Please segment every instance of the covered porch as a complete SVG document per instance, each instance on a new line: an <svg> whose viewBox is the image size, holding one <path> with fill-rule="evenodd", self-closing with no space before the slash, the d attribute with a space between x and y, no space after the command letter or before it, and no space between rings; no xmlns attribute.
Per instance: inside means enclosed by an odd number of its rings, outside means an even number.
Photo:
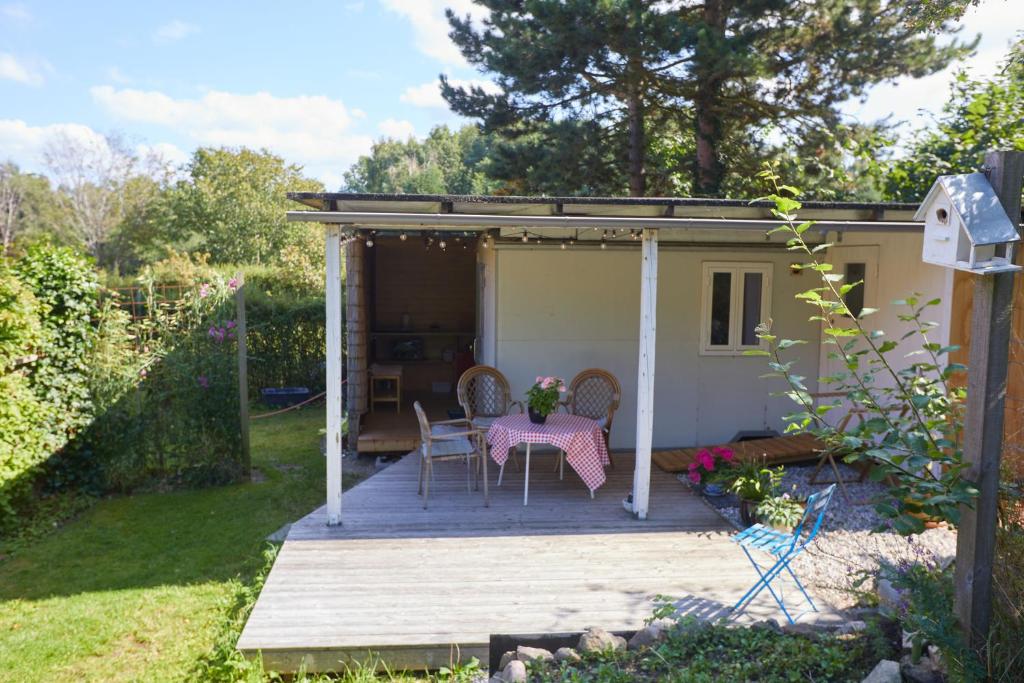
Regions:
<svg viewBox="0 0 1024 683"><path fill-rule="evenodd" d="M482 491L467 492L463 467L455 463L439 464L428 510L416 494L418 461L411 454L347 492L344 525L329 527L324 506L293 525L237 646L247 656L261 656L268 670L340 670L347 663L379 657L393 669L425 669L448 665L452 658L477 656L486 665L491 634L519 635L579 632L592 625L615 631L636 631L651 614L656 595L673 596L682 612L703 618L722 617L757 578L739 548L728 540L732 527L672 475L655 469L651 478L650 518L640 525L622 506L622 497L631 489L634 453L620 452L605 484L591 501L584 485L569 471L561 482L553 468L554 456L536 455L531 466L529 506L522 505L523 473L507 466L502 487L496 485L496 468L490 469L491 505L484 508ZM776 606L765 592L741 619L745 621L780 617ZM831 618L827 606L821 605L820 618Z"/></svg>

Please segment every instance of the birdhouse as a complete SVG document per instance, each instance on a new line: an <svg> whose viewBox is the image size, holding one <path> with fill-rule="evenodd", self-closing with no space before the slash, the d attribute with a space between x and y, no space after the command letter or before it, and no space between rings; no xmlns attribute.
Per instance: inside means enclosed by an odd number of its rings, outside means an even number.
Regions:
<svg viewBox="0 0 1024 683"><path fill-rule="evenodd" d="M1013 263L1012 244L1020 240L1014 221L1010 220L986 176L981 173L939 176L915 214L914 219L925 223L922 261L978 274L985 274L1021 270Z"/></svg>

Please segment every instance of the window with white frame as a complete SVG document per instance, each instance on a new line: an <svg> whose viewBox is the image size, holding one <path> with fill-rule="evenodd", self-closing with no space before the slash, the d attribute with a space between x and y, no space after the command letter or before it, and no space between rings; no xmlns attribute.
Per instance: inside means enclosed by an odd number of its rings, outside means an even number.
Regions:
<svg viewBox="0 0 1024 683"><path fill-rule="evenodd" d="M762 342L757 338L755 329L759 323L769 319L770 313L772 263L726 262L704 262L702 270L701 341L700 352L706 355L740 355L744 350L762 348Z"/></svg>

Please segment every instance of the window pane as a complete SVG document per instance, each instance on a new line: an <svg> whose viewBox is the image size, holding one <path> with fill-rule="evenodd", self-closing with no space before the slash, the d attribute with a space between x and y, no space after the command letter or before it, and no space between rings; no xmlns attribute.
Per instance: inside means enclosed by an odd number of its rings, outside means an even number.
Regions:
<svg viewBox="0 0 1024 683"><path fill-rule="evenodd" d="M729 336L731 296L731 272L713 272L712 277L711 312L710 344L714 346L724 346L729 344Z"/></svg>
<svg viewBox="0 0 1024 683"><path fill-rule="evenodd" d="M844 297L848 308L853 317L858 317L863 310L865 301L865 284L860 284L850 291ZM866 273L866 263L847 263L845 266L845 272L844 283L848 284L852 284L860 282L864 280Z"/></svg>
<svg viewBox="0 0 1024 683"><path fill-rule="evenodd" d="M741 330L742 346L754 346L759 344L755 329L760 322L763 279L762 273L756 272L744 272L743 293L742 326Z"/></svg>

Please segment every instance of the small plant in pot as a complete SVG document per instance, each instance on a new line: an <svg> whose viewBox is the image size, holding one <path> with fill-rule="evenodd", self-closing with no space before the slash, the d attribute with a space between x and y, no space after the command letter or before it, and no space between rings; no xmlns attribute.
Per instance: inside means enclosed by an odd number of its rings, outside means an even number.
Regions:
<svg viewBox="0 0 1024 683"><path fill-rule="evenodd" d="M703 449L698 452L695 459L688 467L688 478L695 485L701 486L705 495L715 497L724 495L728 487L728 483L732 478L732 470L731 466L734 458L734 453L729 449L715 446L709 449Z"/></svg>
<svg viewBox="0 0 1024 683"><path fill-rule="evenodd" d="M800 522L805 512L805 504L789 494L785 493L778 496L771 496L758 503L756 509L758 517L762 523L784 532L792 532Z"/></svg>
<svg viewBox="0 0 1024 683"><path fill-rule="evenodd" d="M768 498L776 495L783 476L783 467L770 468L766 465L764 459L759 460L750 460L740 463L735 470L730 489L740 500L740 516L744 525L749 526L756 522L755 510L760 503Z"/></svg>
<svg viewBox="0 0 1024 683"><path fill-rule="evenodd" d="M560 400L560 395L566 391L564 381L560 378L551 376L545 377L537 376L535 382L526 393L527 397L528 412L530 421L536 424L544 424L548 416L557 410Z"/></svg>

